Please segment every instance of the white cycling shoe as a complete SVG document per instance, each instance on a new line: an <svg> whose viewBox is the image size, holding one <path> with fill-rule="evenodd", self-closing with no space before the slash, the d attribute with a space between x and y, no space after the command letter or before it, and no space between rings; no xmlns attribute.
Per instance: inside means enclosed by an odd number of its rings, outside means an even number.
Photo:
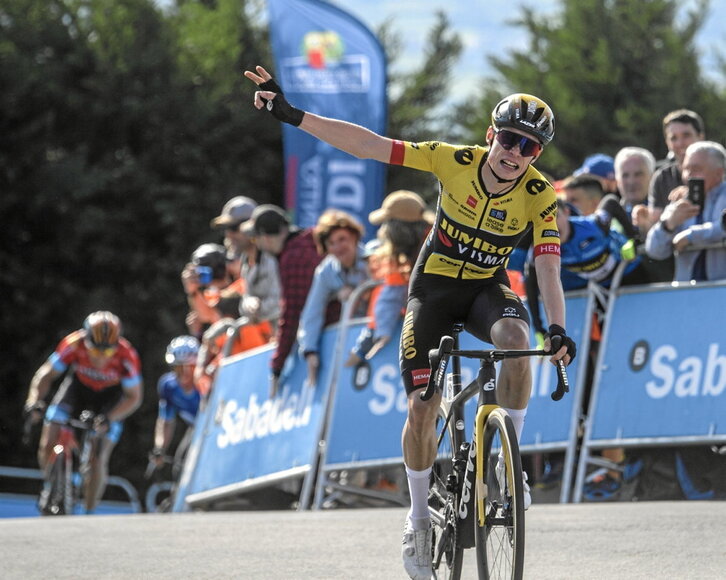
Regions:
<svg viewBox="0 0 726 580"><path fill-rule="evenodd" d="M531 506L532 502L530 487L528 483L528 478L527 474L524 470L522 473L523 489L523 499L524 509L526 510ZM496 472L497 480L501 489L505 486L504 475L505 465L501 457L496 466Z"/></svg>
<svg viewBox="0 0 726 580"><path fill-rule="evenodd" d="M407 517L405 522L402 546L402 557L405 570L411 579L416 580L430 580L432 576L432 563L431 559L432 543L432 529L429 525L428 529L414 530L411 523L410 518Z"/></svg>

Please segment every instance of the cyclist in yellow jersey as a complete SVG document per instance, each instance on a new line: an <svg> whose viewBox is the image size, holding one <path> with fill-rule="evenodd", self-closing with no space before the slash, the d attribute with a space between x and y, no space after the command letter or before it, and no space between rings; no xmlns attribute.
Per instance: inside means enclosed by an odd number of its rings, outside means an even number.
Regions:
<svg viewBox="0 0 726 580"><path fill-rule="evenodd" d="M418 395L429 378L428 350L437 346L442 335L451 333L454 323L462 322L471 334L502 349L529 349L528 313L518 297L510 288L505 270L510 253L529 227L533 227L536 270L549 326L549 336L561 336L563 346L550 358L554 364L561 359L568 365L577 353L574 342L566 335L564 299L560 279L559 235L556 224L556 195L548 181L532 166L554 135L554 116L548 104L533 95L516 94L506 97L495 107L486 135L486 146L457 146L439 142L410 143L383 137L361 126L295 109L285 98L281 89L262 66L244 74L259 87L254 96L254 107L268 110L277 120L289 123L351 155L431 172L439 179L440 188L435 221L412 273L400 347L401 374L408 396L408 415L401 439L412 505L405 523L402 552L405 569L411 578L431 578L431 532L428 505L429 478L436 454L435 424L440 394L423 403ZM509 412L520 437L531 388L530 364L525 358L504 360L498 378L497 395L499 403ZM530 501L525 473L525 506Z"/></svg>

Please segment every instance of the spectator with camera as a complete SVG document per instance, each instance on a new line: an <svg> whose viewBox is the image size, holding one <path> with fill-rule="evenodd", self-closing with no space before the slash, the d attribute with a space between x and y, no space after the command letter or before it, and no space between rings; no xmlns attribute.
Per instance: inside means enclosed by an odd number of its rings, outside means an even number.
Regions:
<svg viewBox="0 0 726 580"><path fill-rule="evenodd" d="M215 309L221 290L229 286L232 281L227 265L227 250L220 244L205 243L201 245L192 253L190 261L183 270L181 277L190 310L187 316L187 326L190 334L200 339L205 329L221 317Z"/></svg>
<svg viewBox="0 0 726 580"><path fill-rule="evenodd" d="M689 145L685 152L682 169L683 184L671 192L671 201L664 209L657 224L647 233L646 250L651 257L659 260L675 255L675 281L691 281L718 280L726 278L726 250L723 246L724 234L723 214L726 209L726 150L721 144L711 141L699 141ZM707 247L713 244L721 244L719 248Z"/></svg>
<svg viewBox="0 0 726 580"><path fill-rule="evenodd" d="M666 162L656 170L649 185L649 206L652 224L657 223L663 210L669 202L669 197L672 191L682 185L682 171L686 150L691 144L705 139L705 130L703 120L699 114L687 109L679 109L668 113L662 121L664 138L668 151Z"/></svg>

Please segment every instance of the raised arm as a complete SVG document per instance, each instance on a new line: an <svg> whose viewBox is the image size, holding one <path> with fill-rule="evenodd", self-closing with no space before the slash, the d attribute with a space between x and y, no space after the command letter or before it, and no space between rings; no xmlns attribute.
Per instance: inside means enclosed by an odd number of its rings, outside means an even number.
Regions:
<svg viewBox="0 0 726 580"><path fill-rule="evenodd" d="M263 67L257 65L256 72L245 71L245 76L256 84L261 90L256 91L254 97L254 106L258 109L265 108L278 120L294 125L323 141L358 158L369 159L389 163L393 141L359 125L302 111L291 106L284 97L280 87Z"/></svg>

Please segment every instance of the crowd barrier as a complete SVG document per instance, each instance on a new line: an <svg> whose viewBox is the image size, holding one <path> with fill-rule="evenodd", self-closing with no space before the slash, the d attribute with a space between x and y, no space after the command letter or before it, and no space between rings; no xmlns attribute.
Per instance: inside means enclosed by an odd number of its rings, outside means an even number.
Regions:
<svg viewBox="0 0 726 580"><path fill-rule="evenodd" d="M580 502L588 465L611 466L593 455L593 451L604 448L723 443L726 437L726 281L694 284L686 283L620 288L614 292L609 302L581 447L573 498L575 502Z"/></svg>
<svg viewBox="0 0 726 580"><path fill-rule="evenodd" d="M726 321L722 304L726 295L726 282L691 285L664 285L610 291L600 355L587 417L583 412L588 344L596 295L592 290L566 294L567 328L578 344L577 364L568 368L572 390L563 400L554 403L549 396L556 383L554 368L546 359L532 360L533 386L521 447L523 453L558 451L566 453L560 502L569 501L574 474L576 502L589 464L596 461L591 451L605 447L726 441L726 420L719 420L726 410L726 349L720 344ZM318 384L306 385L306 363L297 355L290 356L281 381L281 393L271 401L268 394L271 345L227 359L221 365L207 405L199 415L174 507L177 512L261 487L302 479L300 509L323 506L326 494L340 485L347 491L405 503L403 496L344 486L330 476L337 471L401 465L400 433L406 417L406 397L399 377L396 339L371 359L368 381L355 380L354 369L342 365L366 320L351 320L347 304L340 323L323 332ZM477 361L464 361L463 381L475 376ZM478 342L464 332L462 347L475 348ZM585 436L579 439L584 420Z"/></svg>

